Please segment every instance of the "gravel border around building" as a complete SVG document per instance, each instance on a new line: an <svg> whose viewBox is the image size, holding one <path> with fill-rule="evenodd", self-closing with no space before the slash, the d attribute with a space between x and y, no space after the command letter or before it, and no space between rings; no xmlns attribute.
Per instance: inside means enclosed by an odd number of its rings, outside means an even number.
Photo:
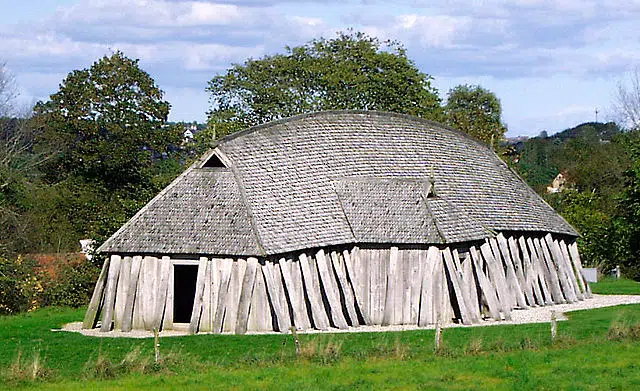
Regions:
<svg viewBox="0 0 640 391"><path fill-rule="evenodd" d="M524 310L513 310L511 314L512 320L508 321L497 321L487 320L480 323L471 325L453 324L443 325L443 328L466 327L475 327L535 323L548 323L551 318L551 311L555 311L558 320L566 320L567 318L564 314L568 312L621 305L640 304L640 295L598 295L594 294L592 298L570 304L565 304L542 307L534 307ZM60 329L53 329L52 331L78 332L86 336L98 337L153 338L153 332L142 330L133 330L129 332L114 331L102 332L98 329L82 330L82 322L74 322L65 325ZM434 325L423 327L411 325L400 325L396 326L361 326L344 330L339 329L300 331L300 334L342 333L349 332L384 332L429 329L435 329ZM160 337L172 337L189 335L186 325L183 330L166 330L159 333ZM283 334L275 332L265 332L261 333L246 333L251 335L262 334ZM201 333L200 335L209 333Z"/></svg>

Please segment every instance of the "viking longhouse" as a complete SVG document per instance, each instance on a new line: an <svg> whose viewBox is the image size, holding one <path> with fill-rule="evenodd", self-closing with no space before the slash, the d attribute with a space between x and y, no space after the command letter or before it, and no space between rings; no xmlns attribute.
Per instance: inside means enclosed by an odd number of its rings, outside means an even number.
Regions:
<svg viewBox="0 0 640 391"><path fill-rule="evenodd" d="M450 322L473 323L510 318L512 310L579 301L591 295L583 276L575 230L500 160L490 148L459 131L408 115L360 111L336 111L302 115L254 127L219 140L216 147L178 177L97 250L107 257L84 321L84 327L112 330L188 328L191 332L237 333L270 331L355 328L362 325L426 325Z"/></svg>

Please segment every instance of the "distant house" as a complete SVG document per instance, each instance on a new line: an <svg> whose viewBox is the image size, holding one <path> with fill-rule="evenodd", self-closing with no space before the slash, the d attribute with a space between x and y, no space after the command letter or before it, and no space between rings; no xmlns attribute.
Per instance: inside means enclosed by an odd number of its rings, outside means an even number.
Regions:
<svg viewBox="0 0 640 391"><path fill-rule="evenodd" d="M198 132L198 128L197 124L193 123L191 124L185 124L184 127L183 137L184 143L188 143L192 141L193 141L194 135Z"/></svg>
<svg viewBox="0 0 640 391"><path fill-rule="evenodd" d="M551 194L558 193L559 193L565 190L567 183L566 173L559 173L554 179L551 185L546 188L547 193Z"/></svg>
<svg viewBox="0 0 640 391"><path fill-rule="evenodd" d="M107 258L85 318L84 328L100 326L101 330L164 329L188 327L191 332L237 333L268 331L357 328L362 325L428 325L437 322L479 323L486 319L509 319L512 309L572 302L588 297L590 292L582 277L575 230L515 174L488 146L457 130L408 115L361 111L336 111L302 115L257 126L226 137L162 191L96 251Z"/></svg>

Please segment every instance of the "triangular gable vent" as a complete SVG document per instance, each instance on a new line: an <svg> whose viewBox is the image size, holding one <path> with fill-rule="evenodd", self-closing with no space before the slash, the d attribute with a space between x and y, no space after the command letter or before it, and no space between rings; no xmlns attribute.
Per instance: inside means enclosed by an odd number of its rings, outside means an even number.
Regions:
<svg viewBox="0 0 640 391"><path fill-rule="evenodd" d="M226 166L215 153L204 163L205 164L201 167L206 168L221 167L226 168Z"/></svg>

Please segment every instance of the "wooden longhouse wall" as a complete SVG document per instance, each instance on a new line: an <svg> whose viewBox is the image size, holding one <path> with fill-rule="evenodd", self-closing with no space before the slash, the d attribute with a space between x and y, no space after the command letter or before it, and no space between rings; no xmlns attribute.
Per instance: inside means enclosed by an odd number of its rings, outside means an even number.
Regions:
<svg viewBox="0 0 640 391"><path fill-rule="evenodd" d="M174 310L173 269L175 265L195 265L198 269L194 301L190 322L181 326L193 332L236 333L273 331L288 332L291 325L301 330L357 327L361 325L409 325L426 326L437 322L479 323L484 319L509 319L513 309L573 302L590 297L588 285L582 276L580 259L575 242L549 234L545 236L499 236L467 246L389 247L354 246L348 249L327 248L275 259L239 258L204 258L189 260L181 259L112 255L105 265L94 296L85 320L85 327L94 327L98 321L102 330L169 329L176 327L173 317Z"/></svg>
<svg viewBox="0 0 640 391"><path fill-rule="evenodd" d="M217 145L170 184L97 250L108 257L94 292L83 326L112 330L188 328L190 332L239 333L265 331L287 331L292 325L301 330L404 324L424 326L438 321L472 323L488 318L509 320L512 309L571 302L589 297L588 286L583 279L575 238L579 234L484 144L455 129L407 115L359 111L336 111L302 115L254 127L218 140Z"/></svg>

